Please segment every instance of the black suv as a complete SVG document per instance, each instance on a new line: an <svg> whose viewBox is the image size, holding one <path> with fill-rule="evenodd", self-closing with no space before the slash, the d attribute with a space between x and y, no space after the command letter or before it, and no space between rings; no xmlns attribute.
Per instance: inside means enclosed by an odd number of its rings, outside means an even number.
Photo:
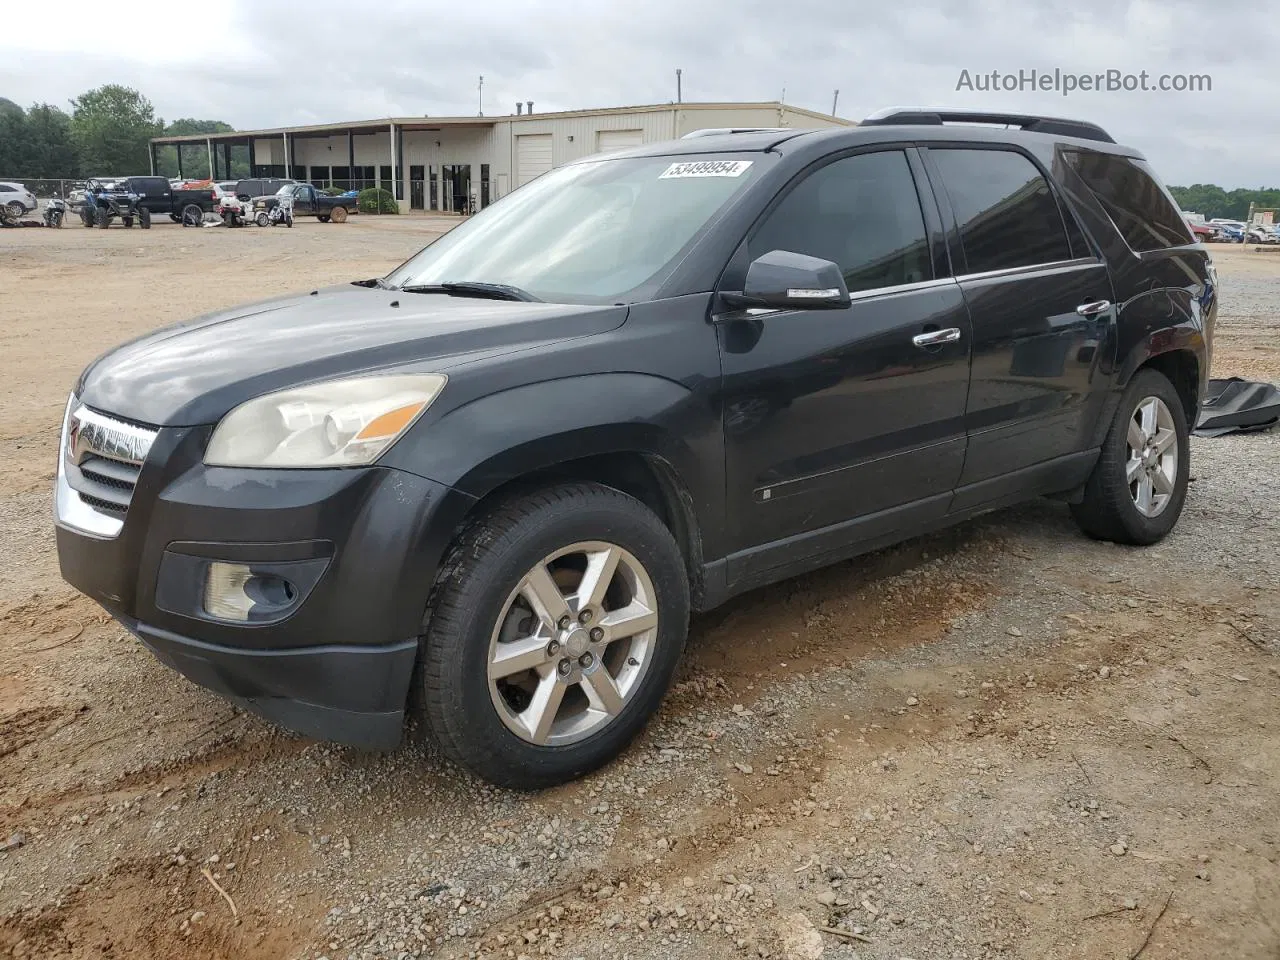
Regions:
<svg viewBox="0 0 1280 960"><path fill-rule="evenodd" d="M616 756L660 703L682 651L690 615L753 588L1042 494L1064 499L1089 536L1146 545L1168 534L1182 510L1188 481L1189 436L1209 370L1217 284L1212 262L1143 158L1091 124L1037 117L897 111L846 129L719 131L569 164L540 177L440 238L387 276L224 311L135 340L94 361L77 381L66 411L56 483L58 549L64 578L100 602L166 664L251 710L310 736L387 749L399 742L407 707L454 760L493 781L530 789L576 777Z"/></svg>

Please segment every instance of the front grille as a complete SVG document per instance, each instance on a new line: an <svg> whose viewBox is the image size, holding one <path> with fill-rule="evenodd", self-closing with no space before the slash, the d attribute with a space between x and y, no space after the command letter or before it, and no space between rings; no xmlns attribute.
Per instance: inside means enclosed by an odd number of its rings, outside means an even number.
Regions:
<svg viewBox="0 0 1280 960"><path fill-rule="evenodd" d="M98 535L113 536L118 533L129 508L142 466L157 435L156 430L109 416L77 404L73 398L69 405L64 425L58 481L58 515L62 522Z"/></svg>

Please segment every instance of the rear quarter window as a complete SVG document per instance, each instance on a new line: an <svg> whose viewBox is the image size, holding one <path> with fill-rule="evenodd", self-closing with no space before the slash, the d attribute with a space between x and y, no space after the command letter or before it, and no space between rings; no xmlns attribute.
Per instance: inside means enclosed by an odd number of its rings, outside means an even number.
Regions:
<svg viewBox="0 0 1280 960"><path fill-rule="evenodd" d="M1132 158L1090 151L1072 150L1063 152L1063 157L1068 166L1078 174L1106 211L1119 232L1135 253L1180 246L1195 242L1190 230L1171 198L1143 162Z"/></svg>

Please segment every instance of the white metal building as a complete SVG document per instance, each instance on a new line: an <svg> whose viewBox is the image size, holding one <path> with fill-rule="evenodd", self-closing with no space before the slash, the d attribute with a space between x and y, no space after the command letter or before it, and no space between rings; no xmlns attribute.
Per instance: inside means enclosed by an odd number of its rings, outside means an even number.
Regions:
<svg viewBox="0 0 1280 960"><path fill-rule="evenodd" d="M257 176L286 177L349 190L378 185L394 191L402 210L462 211L482 206L555 167L581 157L679 137L696 129L712 127L817 127L850 125L850 121L774 102L755 103L680 103L538 114L520 104L516 114L496 117L409 117L203 135L161 137L152 142L153 169L157 145L178 145L180 176L232 179L234 169Z"/></svg>

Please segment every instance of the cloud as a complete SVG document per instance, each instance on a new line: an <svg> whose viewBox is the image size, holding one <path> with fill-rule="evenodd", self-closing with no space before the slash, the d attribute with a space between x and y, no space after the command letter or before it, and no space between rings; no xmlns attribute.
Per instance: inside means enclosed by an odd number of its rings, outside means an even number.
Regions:
<svg viewBox="0 0 1280 960"><path fill-rule="evenodd" d="M99 51L89 30L34 35L23 55L0 64L0 95L22 102L64 102L91 86L113 81L139 87L165 116L223 119L242 129L406 115L475 114L482 73L486 114L511 113L516 101L534 100L539 111L674 100L676 67L682 68L687 100L774 100L786 90L787 102L826 112L838 87L841 113L854 119L887 105L925 104L1053 114L1094 120L1147 154L1165 179L1174 183L1217 182L1226 186L1275 185L1275 136L1268 130L1280 84L1265 55L1240 55L1241 44L1266 52L1280 39L1280 23L1266 4L1204 4L1199 0L1086 0L1014 3L994 0L928 0L921 4L826 0L738 0L648 0L643 4L606 4L585 0L491 0L487 4L443 7L390 0L358 13L339 0L309 0L306 5L229 0L200 32L208 40ZM998 91L984 94L955 89L961 72L1054 70L1076 73L1210 73L1212 92L1188 93ZM121 0L112 10L123 19L165 20L173 11L156 0ZM77 0L63 4L73 24L99 15L101 6Z"/></svg>

